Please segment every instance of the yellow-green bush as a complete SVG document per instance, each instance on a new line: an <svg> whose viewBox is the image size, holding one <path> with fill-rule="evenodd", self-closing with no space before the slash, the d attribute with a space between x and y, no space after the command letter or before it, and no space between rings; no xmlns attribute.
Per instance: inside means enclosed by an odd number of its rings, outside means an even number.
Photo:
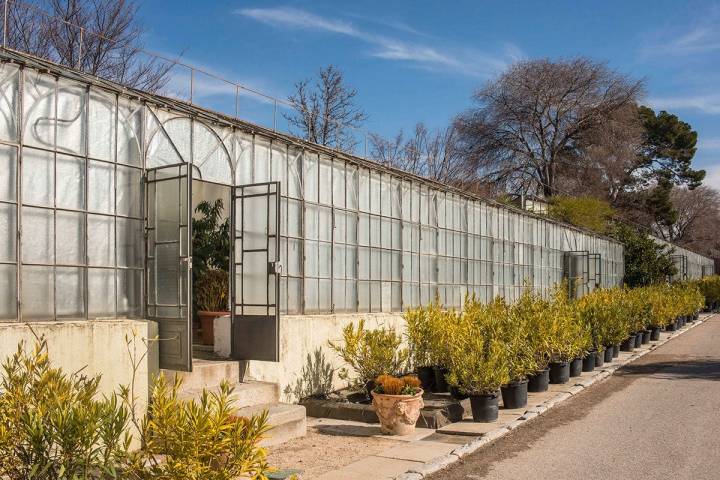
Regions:
<svg viewBox="0 0 720 480"><path fill-rule="evenodd" d="M371 330L366 329L364 320L360 320L356 328L352 323L347 325L343 330L343 343L329 342L330 347L354 370L360 383L365 384L384 374L397 375L404 372L407 367L409 354L407 349L401 347L402 337L392 329L382 328ZM346 379L350 376L348 371L345 367L339 374L341 378Z"/></svg>
<svg viewBox="0 0 720 480"><path fill-rule="evenodd" d="M713 308L720 300L720 275L712 275L703 278L697 281L697 285L704 297L705 308Z"/></svg>

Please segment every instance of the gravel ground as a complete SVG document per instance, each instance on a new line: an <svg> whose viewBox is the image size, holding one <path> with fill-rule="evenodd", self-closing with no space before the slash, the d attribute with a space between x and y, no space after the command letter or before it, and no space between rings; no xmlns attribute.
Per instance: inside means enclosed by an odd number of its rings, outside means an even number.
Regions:
<svg viewBox="0 0 720 480"><path fill-rule="evenodd" d="M303 471L303 478L311 479L320 474L340 468L366 456L375 454L389 447L396 446L398 442L370 436L352 436L340 435L331 430L315 425L313 419L308 418L308 428L306 437L293 440L277 447L271 447L268 457L269 464L282 469L298 469Z"/></svg>
<svg viewBox="0 0 720 480"><path fill-rule="evenodd" d="M593 480L623 478L644 479L717 480L720 476L720 376L720 316L716 315L704 323L625 367L608 379L551 410L540 418L516 430L485 448L464 458L455 465L432 476L432 480L523 479L543 480L570 479Z"/></svg>

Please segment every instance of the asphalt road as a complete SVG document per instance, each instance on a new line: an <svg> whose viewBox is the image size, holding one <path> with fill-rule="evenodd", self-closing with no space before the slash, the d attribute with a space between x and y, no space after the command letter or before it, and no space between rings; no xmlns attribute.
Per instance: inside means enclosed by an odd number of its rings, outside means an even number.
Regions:
<svg viewBox="0 0 720 480"><path fill-rule="evenodd" d="M584 479L720 479L720 314L674 339L619 371L607 380L570 399L539 418L431 477L435 480L486 479L501 480Z"/></svg>

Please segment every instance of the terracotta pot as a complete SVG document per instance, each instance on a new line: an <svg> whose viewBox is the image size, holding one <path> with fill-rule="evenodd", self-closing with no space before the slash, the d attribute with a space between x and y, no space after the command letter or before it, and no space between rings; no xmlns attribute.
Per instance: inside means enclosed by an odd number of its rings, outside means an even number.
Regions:
<svg viewBox="0 0 720 480"><path fill-rule="evenodd" d="M372 404L379 419L382 433L393 435L408 435L414 432L416 423L420 415L420 411L424 406L423 397L422 399L423 391L421 388L418 393L414 395L391 395L372 392Z"/></svg>
<svg viewBox="0 0 720 480"><path fill-rule="evenodd" d="M215 318L230 315L230 312L220 311L200 311L198 313L199 321L200 319L201 333L200 337L203 345L214 345L214 322Z"/></svg>

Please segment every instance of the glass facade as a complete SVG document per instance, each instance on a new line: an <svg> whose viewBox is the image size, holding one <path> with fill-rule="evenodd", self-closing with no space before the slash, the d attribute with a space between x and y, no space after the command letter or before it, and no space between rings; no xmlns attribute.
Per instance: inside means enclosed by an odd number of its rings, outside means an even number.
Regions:
<svg viewBox="0 0 720 480"><path fill-rule="evenodd" d="M33 68L4 62L0 76L0 318L28 320L136 316L145 315L145 240L143 175L148 168L187 163L192 165L193 178L229 185L243 185L279 181L281 196L280 231L280 310L286 314L312 314L341 312L392 312L438 299L445 305L460 307L465 295L474 294L486 301L499 294L515 300L526 287L546 292L563 278L563 254L570 251L586 251L596 256L601 286L620 285L623 274L622 247L614 241L464 194L438 184L387 169L358 158L326 150L283 135L178 103L144 94L128 96L120 90L43 73ZM691 277L710 259L692 258Z"/></svg>

